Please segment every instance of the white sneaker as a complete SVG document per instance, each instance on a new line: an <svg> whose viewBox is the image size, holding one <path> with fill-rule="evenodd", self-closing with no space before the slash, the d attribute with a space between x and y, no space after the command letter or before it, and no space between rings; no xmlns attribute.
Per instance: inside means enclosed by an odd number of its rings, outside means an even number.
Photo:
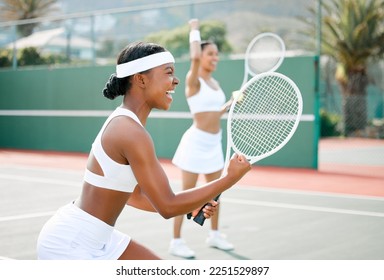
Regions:
<svg viewBox="0 0 384 280"><path fill-rule="evenodd" d="M183 239L179 238L177 239L172 239L170 245L169 249L169 253L175 256L176 256L189 259L195 257L195 252L188 247Z"/></svg>
<svg viewBox="0 0 384 280"><path fill-rule="evenodd" d="M233 244L232 244L226 240L224 235L223 235L218 232L217 232L212 234L210 234L206 241L209 246L212 247L222 250L226 251L233 250L234 248Z"/></svg>

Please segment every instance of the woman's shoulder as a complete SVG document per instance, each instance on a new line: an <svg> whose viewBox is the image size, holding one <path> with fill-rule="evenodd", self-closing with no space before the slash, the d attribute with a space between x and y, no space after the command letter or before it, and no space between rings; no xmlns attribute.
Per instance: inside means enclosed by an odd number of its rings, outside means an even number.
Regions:
<svg viewBox="0 0 384 280"><path fill-rule="evenodd" d="M186 76L185 93L186 97L189 98L199 93L201 86L202 82L200 77L198 75L194 75L191 71L189 71Z"/></svg>
<svg viewBox="0 0 384 280"><path fill-rule="evenodd" d="M123 139L129 139L134 140L140 136L144 136L146 135L146 131L138 119L131 115L125 114L119 114L111 120L106 129L106 132L110 134L110 135L114 135Z"/></svg>

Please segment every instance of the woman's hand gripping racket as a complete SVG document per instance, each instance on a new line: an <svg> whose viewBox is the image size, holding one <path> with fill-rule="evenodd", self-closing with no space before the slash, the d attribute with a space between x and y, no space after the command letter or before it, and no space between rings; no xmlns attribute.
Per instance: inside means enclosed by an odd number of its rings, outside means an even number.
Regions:
<svg viewBox="0 0 384 280"><path fill-rule="evenodd" d="M240 93L235 98L228 113L227 128L227 147L225 165L222 177L226 174L232 149L236 154L243 154L249 161L252 164L277 152L289 141L297 129L302 113L302 97L300 91L296 85L291 79L279 73L273 72L257 74L240 89ZM192 219L200 225L204 224L205 218L202 210ZM220 195L215 198L216 202Z"/></svg>

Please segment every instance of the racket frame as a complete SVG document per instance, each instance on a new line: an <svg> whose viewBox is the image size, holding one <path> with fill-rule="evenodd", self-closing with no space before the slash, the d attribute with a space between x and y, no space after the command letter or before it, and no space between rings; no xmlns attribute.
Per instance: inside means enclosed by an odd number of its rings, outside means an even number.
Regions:
<svg viewBox="0 0 384 280"><path fill-rule="evenodd" d="M275 148L259 156L253 157L248 156L244 155L247 159L252 164L275 153L285 146L292 137L296 131L301 118L303 107L302 95L299 89L295 83L291 79L284 75L280 73L274 72L265 72L255 76L240 88L240 94L236 95L230 107L227 119L227 145L225 162L223 171L221 177L222 177L226 174L230 159L231 155L231 150L238 154L241 154L241 150L240 152L233 143L231 129L231 125L234 108L239 99L247 88L252 84L258 80L262 79L269 76L275 76L283 80L289 84L294 90L296 94L298 103L298 112L296 117L295 122L291 130L284 140ZM201 209L193 220L197 223L202 226L205 220L204 214ZM221 194L214 198L214 200L217 201Z"/></svg>
<svg viewBox="0 0 384 280"><path fill-rule="evenodd" d="M259 34L253 38L251 42L248 45L245 53L244 66L244 76L243 80L242 85L245 85L248 80L248 76L254 77L255 76L262 73L257 73L253 72L249 66L250 57L252 48L258 41L266 37L271 37L275 39L280 45L281 46L281 50L280 57L278 61L273 67L266 71L264 72L273 72L277 70L279 68L283 61L285 57L286 47L284 42L282 38L276 34L271 32L265 32L260 34Z"/></svg>
<svg viewBox="0 0 384 280"><path fill-rule="evenodd" d="M283 80L289 84L294 90L296 94L298 102L298 113L296 117L295 122L289 134L277 147L270 151L259 156L252 157L245 155L248 161L252 164L273 154L278 151L287 144L294 134L299 124L302 113L303 107L303 102L301 93L299 89L295 83L288 77L280 73L276 72L265 72L254 76L245 84L241 87L240 92L234 99L229 110L227 120L227 151L226 155L225 168L229 163L230 154L230 150L233 149L235 153L242 153L233 143L231 130L232 118L235 106L238 100L249 86L251 84L266 77L275 76Z"/></svg>

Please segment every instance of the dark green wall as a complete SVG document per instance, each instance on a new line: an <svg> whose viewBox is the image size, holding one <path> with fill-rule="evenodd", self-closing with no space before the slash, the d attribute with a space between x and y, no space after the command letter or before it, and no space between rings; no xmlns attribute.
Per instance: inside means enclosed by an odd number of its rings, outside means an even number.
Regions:
<svg viewBox="0 0 384 280"><path fill-rule="evenodd" d="M114 70L114 66L98 66L90 67L40 69L0 70L0 148L8 148L88 152L94 138L109 112L121 104L121 98L111 101L102 96L101 92L109 76ZM290 141L282 150L256 164L280 166L317 168L317 140L313 121L302 121L296 133ZM193 123L191 118L170 118L165 115L162 117L151 117L147 123L147 128L153 137L159 158L171 158L183 133ZM314 88L315 82L314 57L287 57L278 71L288 76L297 84L303 95L304 107L303 115L312 115L314 110ZM221 83L223 89L229 98L232 91L238 89L242 83L244 70L243 60L222 60L214 77ZM176 73L181 82L176 91L170 112L188 112L188 108L184 94L184 78L189 66L189 62L177 62L176 67ZM55 110L65 110L59 112L75 111L76 116L57 116ZM222 123L224 135L223 147L225 147L226 122L223 118ZM87 115L89 110L101 113L95 116ZM84 110L83 115L77 115Z"/></svg>

